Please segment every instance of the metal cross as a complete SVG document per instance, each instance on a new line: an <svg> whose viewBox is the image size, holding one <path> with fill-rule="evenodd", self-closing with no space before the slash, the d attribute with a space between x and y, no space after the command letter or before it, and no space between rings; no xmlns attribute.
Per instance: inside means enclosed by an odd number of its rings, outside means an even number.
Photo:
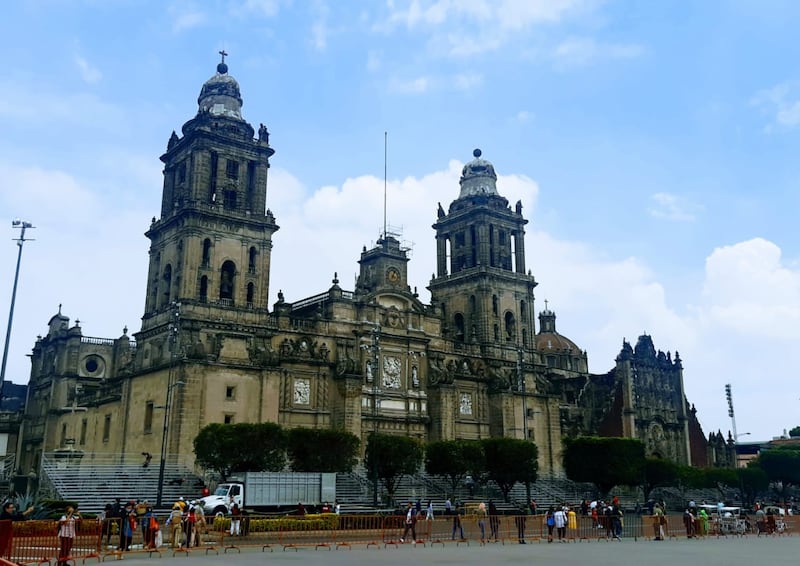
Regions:
<svg viewBox="0 0 800 566"><path fill-rule="evenodd" d="M218 52L221 56L221 63L224 64L225 62L225 58L228 54L224 49Z"/></svg>

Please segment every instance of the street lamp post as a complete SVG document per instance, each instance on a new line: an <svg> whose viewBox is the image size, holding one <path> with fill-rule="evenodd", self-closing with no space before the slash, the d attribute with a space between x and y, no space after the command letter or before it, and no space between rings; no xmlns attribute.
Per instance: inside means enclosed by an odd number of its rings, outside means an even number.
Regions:
<svg viewBox="0 0 800 566"><path fill-rule="evenodd" d="M163 494L167 449L169 422L172 399L172 390L176 387L185 384L181 381L172 382L174 370L180 325L180 303L172 302L171 319L169 327L170 360L168 374L168 380L164 410L164 421L163 425L157 496L156 506L161 508L163 501Z"/></svg>
<svg viewBox="0 0 800 566"><path fill-rule="evenodd" d="M21 229L20 236L16 240L18 247L18 254L15 273L6 335L2 360L2 365L0 365L0 405L2 402L2 394L4 382L8 355L15 303L15 299L17 290L23 247L25 241L27 241L25 237L26 229L35 227L31 223L23 220L16 219L12 221L12 227Z"/></svg>

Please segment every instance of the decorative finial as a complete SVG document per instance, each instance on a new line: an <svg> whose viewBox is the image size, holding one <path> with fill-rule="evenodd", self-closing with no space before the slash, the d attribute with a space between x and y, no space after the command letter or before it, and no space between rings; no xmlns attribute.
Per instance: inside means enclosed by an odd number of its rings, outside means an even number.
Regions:
<svg viewBox="0 0 800 566"><path fill-rule="evenodd" d="M338 276L338 272L335 272L334 275L334 277L332 281L333 284L336 285L339 283Z"/></svg>
<svg viewBox="0 0 800 566"><path fill-rule="evenodd" d="M549 309L548 304L549 306L549 303L547 299L544 300L545 306L545 310L548 311Z"/></svg>
<svg viewBox="0 0 800 566"><path fill-rule="evenodd" d="M476 158L478 158L482 155L482 151L480 149L476 148L473 152L473 156Z"/></svg>
<svg viewBox="0 0 800 566"><path fill-rule="evenodd" d="M61 315L62 305L63 304L59 303L58 308L58 314Z"/></svg>
<svg viewBox="0 0 800 566"><path fill-rule="evenodd" d="M80 327L80 319L76 319L75 324L76 327Z"/></svg>
<svg viewBox="0 0 800 566"><path fill-rule="evenodd" d="M226 74L228 70L228 66L225 63L225 58L228 54L224 49L218 52L221 56L221 61L217 67L217 72L220 74Z"/></svg>
<svg viewBox="0 0 800 566"><path fill-rule="evenodd" d="M123 329L123 335L127 335L128 329L127 325L125 325Z"/></svg>

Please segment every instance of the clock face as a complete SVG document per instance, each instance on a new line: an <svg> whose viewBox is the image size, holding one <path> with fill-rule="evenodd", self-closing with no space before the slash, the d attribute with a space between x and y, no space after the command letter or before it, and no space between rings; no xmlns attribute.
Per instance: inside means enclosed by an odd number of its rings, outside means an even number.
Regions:
<svg viewBox="0 0 800 566"><path fill-rule="evenodd" d="M388 282L394 284L400 282L400 272L395 268L388 268L386 276Z"/></svg>

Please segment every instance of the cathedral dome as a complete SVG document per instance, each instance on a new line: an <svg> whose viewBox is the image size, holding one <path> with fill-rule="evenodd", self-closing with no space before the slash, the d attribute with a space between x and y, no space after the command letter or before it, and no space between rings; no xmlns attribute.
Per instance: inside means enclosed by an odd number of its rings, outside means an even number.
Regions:
<svg viewBox="0 0 800 566"><path fill-rule="evenodd" d="M460 180L461 189L459 198L484 195L498 195L496 187L497 177L493 166L491 162L481 158L482 153L480 149L475 149L473 153L474 159L466 164L463 168Z"/></svg>
<svg viewBox="0 0 800 566"><path fill-rule="evenodd" d="M207 112L216 116L225 116L236 119L242 120L241 109L243 103L238 82L228 73L228 66L224 62L217 65L217 72L203 85L198 100L198 112Z"/></svg>
<svg viewBox="0 0 800 566"><path fill-rule="evenodd" d="M536 349L542 354L553 353L563 353L570 352L579 355L582 351L573 341L566 337L555 332L541 332L535 336Z"/></svg>
<svg viewBox="0 0 800 566"><path fill-rule="evenodd" d="M539 313L540 331L535 337L535 346L542 354L551 353L574 353L579 355L583 352L574 342L556 331L556 317L555 312L546 307L545 310Z"/></svg>

